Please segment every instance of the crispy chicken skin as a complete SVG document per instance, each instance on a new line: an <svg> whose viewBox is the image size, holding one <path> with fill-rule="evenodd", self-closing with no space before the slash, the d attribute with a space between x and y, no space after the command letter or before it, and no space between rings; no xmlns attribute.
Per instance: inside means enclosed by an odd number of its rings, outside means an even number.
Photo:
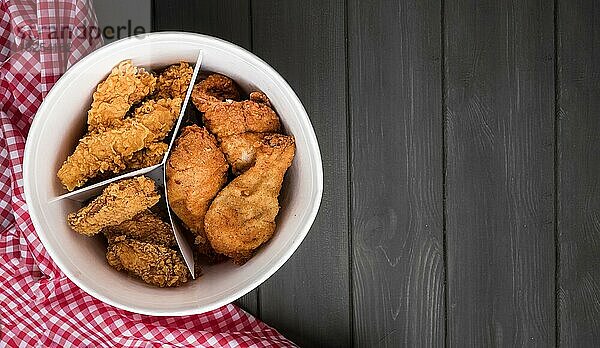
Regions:
<svg viewBox="0 0 600 348"><path fill-rule="evenodd" d="M214 104L205 112L203 118L206 128L219 139L226 136L248 132L278 132L280 128L280 122L276 112L266 104L249 100L239 102L229 101Z"/></svg>
<svg viewBox="0 0 600 348"><path fill-rule="evenodd" d="M248 132L277 132L280 128L280 122L266 95L261 92L252 92L249 100L239 101L241 94L234 81L220 74L214 74L209 76L204 80L195 85L192 94L192 100L197 109L204 113L203 121L207 129L219 139L226 136Z"/></svg>
<svg viewBox="0 0 600 348"><path fill-rule="evenodd" d="M210 253L210 248L204 232L204 217L211 202L226 182L228 166L222 152L218 147L215 139L206 129L193 125L184 128L176 141L167 163L166 170L166 183L168 199L171 207L175 213L182 221L195 235L195 242L201 252Z"/></svg>
<svg viewBox="0 0 600 348"><path fill-rule="evenodd" d="M118 225L130 219L154 205L159 201L160 196L156 190L154 181L143 176L122 180L109 185L103 190L102 194L94 199L88 204L76 212L70 213L67 218L68 223L72 229L81 234L90 236L96 234L106 227Z"/></svg>
<svg viewBox="0 0 600 348"><path fill-rule="evenodd" d="M273 135L272 133L258 133L246 132L248 133L237 134L221 138L220 147L226 157L227 161L231 167L234 175L238 175L244 172L255 164L256 158L256 152L260 150L263 143L263 140L266 136Z"/></svg>
<svg viewBox="0 0 600 348"><path fill-rule="evenodd" d="M236 178L223 189L219 193L212 203L205 217L205 232L214 250L232 258L236 263L241 264L247 261L258 247L270 239L275 229L275 218L279 210L278 196L280 191L285 173L291 164L295 153L294 137L281 135L269 135L264 137L263 143L257 153L256 164Z"/></svg>
<svg viewBox="0 0 600 348"><path fill-rule="evenodd" d="M188 281L188 271L182 258L173 250L164 246L128 239L109 244L106 257L109 264L117 270L124 270L131 274L140 278L145 282L149 284L161 287L172 287L179 286Z"/></svg>
<svg viewBox="0 0 600 348"><path fill-rule="evenodd" d="M152 132L153 136L152 141L158 141L163 140L168 134L174 125L179 115L182 104L182 98L168 98L166 99L150 100L145 102L139 107L134 110L132 117L133 122L138 122L142 124Z"/></svg>
<svg viewBox="0 0 600 348"><path fill-rule="evenodd" d="M101 173L109 172L118 173L127 168L127 164L131 161L135 153L144 149L152 144L165 138L177 119L181 105L181 98L161 99L157 101L151 100L144 103L134 111L133 116L125 120L124 124L117 128L110 129L104 132L88 134L81 139L72 155L68 157L59 170L57 176L65 187L70 191L84 184L90 179Z"/></svg>
<svg viewBox="0 0 600 348"><path fill-rule="evenodd" d="M126 160L126 169L139 169L152 166L157 164L161 162L168 148L168 144L162 142L150 143L146 148L134 153L130 159Z"/></svg>
<svg viewBox="0 0 600 348"><path fill-rule="evenodd" d="M213 104L228 100L233 100L235 101L240 100L241 94L235 82L231 79L225 76L218 74L212 74L194 86L191 97L194 104L200 112L206 112Z"/></svg>
<svg viewBox="0 0 600 348"><path fill-rule="evenodd" d="M184 98L191 80L193 73L193 68L188 62L180 62L179 64L175 64L168 67L160 74L158 78L156 98Z"/></svg>
<svg viewBox="0 0 600 348"><path fill-rule="evenodd" d="M114 67L106 79L97 86L96 90L93 94L93 99L91 107L88 113L88 128L89 132L102 131L119 126L123 123L123 119L131 106L139 102L145 97L153 93L155 89L157 80L153 75L142 68L135 67L130 60L125 60Z"/></svg>
<svg viewBox="0 0 600 348"><path fill-rule="evenodd" d="M172 247L176 246L176 241L171 226L149 210L145 210L134 216L131 220L127 220L117 225L104 228L102 231L110 243L127 238L149 243L160 245L167 247Z"/></svg>

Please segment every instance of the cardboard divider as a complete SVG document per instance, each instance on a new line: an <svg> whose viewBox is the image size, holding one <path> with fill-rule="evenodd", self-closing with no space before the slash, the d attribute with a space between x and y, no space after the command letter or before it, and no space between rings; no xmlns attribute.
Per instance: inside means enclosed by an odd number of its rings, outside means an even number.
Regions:
<svg viewBox="0 0 600 348"><path fill-rule="evenodd" d="M69 192L52 199L47 203L54 203L66 199L78 202L83 206L83 203L91 198L99 195L105 187L112 183L137 176L144 175L155 181L158 187L162 188L164 200L162 200L157 204L164 204L164 207L168 214L170 224L175 236L178 247L189 271L193 279L195 279L195 265L192 248L185 237L182 227L177 220L173 218L170 206L168 202L168 196L166 184L166 173L165 166L180 128L189 103L192 91L202 64L203 53L200 50L194 67L193 74L184 99L177 121L170 133L170 140L168 148L162 160L159 164L119 175L115 177Z"/></svg>

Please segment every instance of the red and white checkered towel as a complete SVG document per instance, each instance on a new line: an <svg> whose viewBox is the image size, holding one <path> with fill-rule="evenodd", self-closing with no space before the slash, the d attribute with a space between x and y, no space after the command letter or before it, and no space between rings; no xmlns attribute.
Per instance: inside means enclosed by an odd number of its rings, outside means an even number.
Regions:
<svg viewBox="0 0 600 348"><path fill-rule="evenodd" d="M77 346L106 347L120 346L124 347L201 346L227 347L250 346L256 347L289 346L294 345L273 329L231 304L205 314L181 317L155 317L136 314L115 308L88 295L71 282L52 261L38 238L30 219L24 198L22 178L22 164L26 135L36 111L47 92L69 66L99 46L101 42L96 35L83 32L97 27L90 0L0 0L0 346L19 347L32 346L55 347ZM57 35L56 28L66 27L71 31L71 35Z"/></svg>

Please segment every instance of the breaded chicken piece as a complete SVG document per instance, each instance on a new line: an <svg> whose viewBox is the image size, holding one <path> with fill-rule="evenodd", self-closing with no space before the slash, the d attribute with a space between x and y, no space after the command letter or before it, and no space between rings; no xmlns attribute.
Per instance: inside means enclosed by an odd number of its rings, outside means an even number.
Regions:
<svg viewBox="0 0 600 348"><path fill-rule="evenodd" d="M122 271L126 271L130 274L140 278L145 282L149 284L161 287L172 287L179 286L187 282L189 274L184 262L177 252L164 246L127 239L126 239L109 245L106 256L108 263L117 270Z"/></svg>
<svg viewBox="0 0 600 348"><path fill-rule="evenodd" d="M102 194L94 199L88 204L76 212L70 213L67 217L67 221L70 227L78 233L90 236L96 234L106 227L118 225L125 221L132 219L135 216L156 204L159 200L160 196L156 189L154 181L143 176L122 180L111 184L104 188Z"/></svg>
<svg viewBox="0 0 600 348"><path fill-rule="evenodd" d="M169 203L175 213L195 236L195 243L202 252L210 253L210 248L204 232L204 216L211 202L226 182L228 166L222 151L218 148L215 138L205 129L194 125L183 128L181 134L177 139L166 165L166 184Z"/></svg>
<svg viewBox="0 0 600 348"><path fill-rule="evenodd" d="M157 164L161 162L168 148L168 144L162 142L150 143L146 148L136 152L132 155L131 159L126 160L125 164L127 169L139 169L149 167Z"/></svg>
<svg viewBox="0 0 600 348"><path fill-rule="evenodd" d="M237 176L241 174L254 165L256 160L256 151L261 148L264 138L268 135L272 135L272 133L259 133L247 132L244 133L227 136L220 139L220 147L224 154L228 163L232 169L232 173Z"/></svg>
<svg viewBox="0 0 600 348"><path fill-rule="evenodd" d="M143 242L151 243L168 247L172 247L176 246L176 242L175 237L170 225L162 220L161 218L149 210L145 210L134 216L131 220L127 220L117 225L104 228L102 231L110 243L127 238Z"/></svg>
<svg viewBox="0 0 600 348"><path fill-rule="evenodd" d="M241 99L241 94L239 89L233 80L225 76L218 74L212 74L194 86L191 97L194 104L200 112L206 112L213 104L228 100L232 100L236 101Z"/></svg>
<svg viewBox="0 0 600 348"><path fill-rule="evenodd" d="M145 97L154 92L156 85L156 79L153 75L142 68L135 67L130 60L125 60L114 67L106 79L97 86L96 90L93 94L93 101L90 109L88 112L88 128L89 132L100 131L120 126L123 122L123 119L131 106L139 102Z"/></svg>
<svg viewBox="0 0 600 348"><path fill-rule="evenodd" d="M193 68L188 62L180 62L179 64L175 64L168 67L159 75L157 85L157 91L156 98L184 98L191 80L193 73Z"/></svg>
<svg viewBox="0 0 600 348"><path fill-rule="evenodd" d="M132 122L139 122L149 129L153 134L153 140L154 142L163 140L168 134L173 127L179 115L181 109L182 99L180 98L166 98L168 99L149 100L145 102L139 107L134 110L132 117Z"/></svg>
<svg viewBox="0 0 600 348"><path fill-rule="evenodd" d="M255 102L264 104L272 108L271 102L270 101L266 94L260 91L255 91L250 93L249 98L250 100Z"/></svg>
<svg viewBox="0 0 600 348"><path fill-rule="evenodd" d="M276 113L268 105L249 100L239 102L224 102L215 104L204 113L203 120L207 129L219 139L226 136L248 132L278 132L280 128L280 122Z"/></svg>
<svg viewBox="0 0 600 348"><path fill-rule="evenodd" d="M126 162L132 157L134 153L143 149L148 144L153 142L153 134L148 128L138 123L133 123L128 126L110 130L106 132L87 135L80 140L73 154L68 157L58 171L57 175L63 185L70 191L85 184L88 180L96 176L101 173L110 172L116 173L120 172L126 168Z"/></svg>
<svg viewBox="0 0 600 348"><path fill-rule="evenodd" d="M255 165L229 183L215 198L205 216L205 232L213 248L217 252L233 258L234 262L241 264L247 261L256 249L271 238L275 229L275 219L279 209L278 197L285 173L291 164L295 153L295 145L293 136L275 135L265 136L261 147L257 151L257 156Z"/></svg>
<svg viewBox="0 0 600 348"><path fill-rule="evenodd" d="M163 99L156 101L147 101L134 111L133 117L126 119L124 124L117 128L111 129L105 132L89 134L82 138L71 156L67 158L59 170L57 175L63 185L70 191L77 187L81 186L90 179L101 173L109 172L118 173L127 168L127 163L132 161L133 155L154 143L165 138L177 119L181 105L181 98L174 99Z"/></svg>

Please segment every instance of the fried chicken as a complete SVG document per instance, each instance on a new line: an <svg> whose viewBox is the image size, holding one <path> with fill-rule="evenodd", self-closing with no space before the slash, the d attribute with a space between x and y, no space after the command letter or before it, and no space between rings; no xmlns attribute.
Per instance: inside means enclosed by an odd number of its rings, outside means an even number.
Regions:
<svg viewBox="0 0 600 348"><path fill-rule="evenodd" d="M126 169L139 169L149 167L157 164L161 162L168 148L168 144L162 142L150 143L146 148L141 150L134 153L131 158L125 161Z"/></svg>
<svg viewBox="0 0 600 348"><path fill-rule="evenodd" d="M257 153L255 165L229 183L215 198L205 216L205 232L214 250L232 258L236 263L241 264L248 260L256 249L271 238L275 229L275 218L279 210L278 196L280 191L285 173L291 164L295 153L294 137L275 134L265 136Z"/></svg>
<svg viewBox="0 0 600 348"><path fill-rule="evenodd" d="M195 243L200 251L210 254L211 250L204 232L204 216L211 202L226 182L228 167L223 154L218 147L215 139L206 129L193 125L184 128L176 141L167 163L166 170L166 184L169 203L174 212L195 235Z"/></svg>
<svg viewBox="0 0 600 348"><path fill-rule="evenodd" d="M249 132L245 133L237 134L221 138L220 147L226 157L227 161L231 167L233 174L238 175L244 172L255 164L257 150L260 151L264 138L273 133L256 133Z"/></svg>
<svg viewBox="0 0 600 348"><path fill-rule="evenodd" d="M161 287L170 287L179 286L188 281L189 273L183 260L176 251L163 246L129 239L126 239L109 245L106 257L109 264L117 270L124 270L131 274L140 278L145 282L149 284Z"/></svg>
<svg viewBox="0 0 600 348"><path fill-rule="evenodd" d="M132 161L135 153L144 149L152 144L165 138L177 119L181 105L181 98L161 99L157 101L151 100L144 103L134 111L133 116L125 120L120 127L97 133L87 135L80 140L72 155L68 157L59 170L57 176L65 187L70 191L77 187L81 186L90 179L101 173L108 172L118 173L127 168L127 164Z"/></svg>
<svg viewBox="0 0 600 348"><path fill-rule="evenodd" d="M117 225L104 228L102 231L110 243L112 243L126 238L133 239L138 241L151 243L168 247L172 247L176 246L176 241L171 226L149 210L145 210L134 216L131 220L127 220Z"/></svg>
<svg viewBox="0 0 600 348"><path fill-rule="evenodd" d="M233 80L225 76L218 74L212 74L194 86L191 97L194 104L200 112L206 112L213 104L228 100L240 100L241 94L239 89Z"/></svg>
<svg viewBox="0 0 600 348"><path fill-rule="evenodd" d="M139 107L135 109L131 118L133 123L138 122L142 124L152 132L153 136L152 140L154 142L163 140L168 134L173 127L179 115L182 104L182 98L168 98L166 99L150 100L145 102Z"/></svg>
<svg viewBox="0 0 600 348"><path fill-rule="evenodd" d="M87 135L81 139L72 155L68 157L59 170L57 175L63 185L70 191L82 185L92 178L101 173L108 172L118 173L126 168L126 162L132 157L134 153L143 149L147 143L151 143L153 138L152 132L146 127L138 123L134 123L126 127L110 130L106 132Z"/></svg>
<svg viewBox="0 0 600 348"><path fill-rule="evenodd" d="M260 91L255 91L250 93L249 98L250 100L255 102L264 104L272 108L272 106L269 99L266 95L266 94Z"/></svg>
<svg viewBox="0 0 600 348"><path fill-rule="evenodd" d="M96 90L93 94L93 101L90 109L88 112L88 128L89 132L102 131L119 126L123 123L123 119L131 106L139 102L145 97L154 92L156 85L156 79L153 75L142 68L135 67L130 60L125 60L114 67L106 79L97 86Z"/></svg>
<svg viewBox="0 0 600 348"><path fill-rule="evenodd" d="M276 113L268 105L250 100L246 100L241 102L236 102L232 101L215 104L205 112L203 118L206 128L219 139L226 136L248 132L278 132L280 128L280 122Z"/></svg>
<svg viewBox="0 0 600 348"><path fill-rule="evenodd" d="M157 85L157 91L156 98L184 98L193 75L193 68L188 62L181 62L178 64L174 64L168 67L159 75Z"/></svg>
<svg viewBox="0 0 600 348"><path fill-rule="evenodd" d="M79 233L90 236L96 234L106 227L118 225L130 219L154 205L159 201L160 196L156 190L154 181L143 176L122 180L109 185L103 190L102 194L94 199L87 205L76 212L70 213L67 218L68 223L72 229Z"/></svg>

